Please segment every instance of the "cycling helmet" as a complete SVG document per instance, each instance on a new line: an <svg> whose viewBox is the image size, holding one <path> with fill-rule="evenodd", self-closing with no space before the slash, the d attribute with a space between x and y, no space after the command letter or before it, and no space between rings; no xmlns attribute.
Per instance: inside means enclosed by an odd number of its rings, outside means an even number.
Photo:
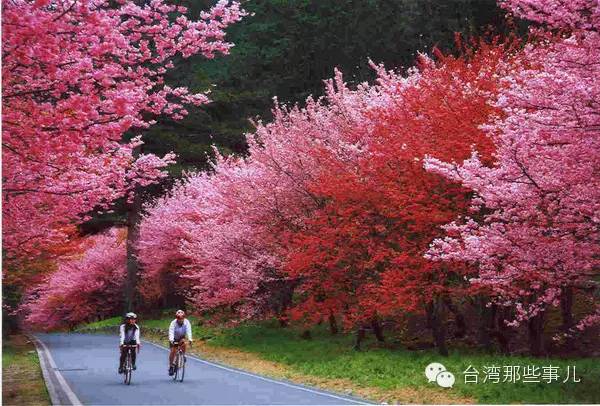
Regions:
<svg viewBox="0 0 600 406"><path fill-rule="evenodd" d="M136 314L132 312L128 312L125 316L126 319L137 319L137 315Z"/></svg>
<svg viewBox="0 0 600 406"><path fill-rule="evenodd" d="M181 316L181 318L185 317L185 313L184 311L180 309L181 310L177 310L176 315L175 313L176 318L180 318Z"/></svg>

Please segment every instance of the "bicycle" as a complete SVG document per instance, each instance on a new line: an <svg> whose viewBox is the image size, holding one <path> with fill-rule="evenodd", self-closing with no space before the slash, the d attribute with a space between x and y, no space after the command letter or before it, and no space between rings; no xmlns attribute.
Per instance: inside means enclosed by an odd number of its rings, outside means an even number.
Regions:
<svg viewBox="0 0 600 406"><path fill-rule="evenodd" d="M130 385L133 369L132 351L136 351L134 350L137 349L137 345L123 345L123 347L127 352L125 363L123 370L124 380L124 384Z"/></svg>
<svg viewBox="0 0 600 406"><path fill-rule="evenodd" d="M185 373L186 358L185 353L182 349L182 346L180 346L180 342L174 342L173 345L177 347L177 351L175 355L174 365L173 366L174 368L173 381L177 381L179 379L180 382L183 382ZM189 344L191 345L191 341Z"/></svg>

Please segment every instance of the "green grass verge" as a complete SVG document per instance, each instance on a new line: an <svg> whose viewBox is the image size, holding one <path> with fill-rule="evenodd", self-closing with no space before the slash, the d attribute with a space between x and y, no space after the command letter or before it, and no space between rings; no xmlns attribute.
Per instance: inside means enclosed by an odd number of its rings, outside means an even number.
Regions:
<svg viewBox="0 0 600 406"><path fill-rule="evenodd" d="M50 405L50 399L43 378L37 354L33 345L22 335L15 335L4 339L2 345L2 404L7 405Z"/></svg>
<svg viewBox="0 0 600 406"><path fill-rule="evenodd" d="M436 391L451 391L481 403L600 403L600 362L599 358L579 359L534 358L496 355L467 350L453 350L448 357L440 357L435 350L412 351L396 348L382 348L372 341L367 341L363 351L357 352L352 349L353 336L345 335L332 336L324 329L312 329L312 339L300 339L300 330L292 328L281 328L272 323L238 325L234 328L220 328L194 327L195 339L205 339L208 347L230 348L255 354L263 359L282 364L301 374L330 379L347 379L361 387L369 387L393 390L426 388ZM521 366L521 376L525 366L534 366L539 368L538 372L542 373L546 367L558 367L559 380L548 383L502 382L505 375L501 373L500 383L484 382L486 367L499 366L502 373L505 366ZM444 389L433 383L428 383L424 375L425 367L432 362L440 362L457 377L453 389ZM142 327L167 328L172 317L155 320L146 320L140 323ZM479 371L479 383L465 383L464 372L470 364ZM562 382L569 367L574 367L581 382ZM117 318L99 322L109 324L111 320L121 321ZM96 327L104 325L95 323Z"/></svg>
<svg viewBox="0 0 600 406"><path fill-rule="evenodd" d="M454 351L447 357L441 357L434 350L414 351L398 349L377 348L373 343L362 352L352 351L352 337L346 336L333 337L324 331L313 332L311 340L300 339L298 331L260 325L245 325L229 330L223 330L211 340L211 345L231 347L259 354L263 358L288 365L305 374L334 378L345 378L364 386L374 386L386 389L429 386L434 389L456 391L481 403L600 403L600 359L576 359L566 360L493 355L464 350ZM542 373L543 367L558 366L560 375L564 374L569 366L575 366L580 383L562 383L563 377L558 382L524 383L499 383L483 382L485 367L522 366L538 366ZM428 383L424 375L425 367L432 362L440 362L457 378L453 389L444 389ZM470 364L480 372L478 384L465 383L463 373Z"/></svg>
<svg viewBox="0 0 600 406"><path fill-rule="evenodd" d="M138 321L139 326L140 324L140 329L147 328L159 328L168 329L170 322L175 318L171 315L166 315L158 319L150 319L152 320L140 319ZM111 318L86 324L78 327L76 330L87 329L99 329L107 327L112 327L117 326L123 323L123 318L120 316L116 316ZM191 323L196 324L197 320L194 316L187 317Z"/></svg>

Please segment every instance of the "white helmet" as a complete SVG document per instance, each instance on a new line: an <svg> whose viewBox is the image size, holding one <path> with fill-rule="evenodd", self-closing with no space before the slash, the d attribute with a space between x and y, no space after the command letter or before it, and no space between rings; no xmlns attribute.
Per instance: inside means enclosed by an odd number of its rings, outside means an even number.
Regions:
<svg viewBox="0 0 600 406"><path fill-rule="evenodd" d="M126 319L137 319L137 315L136 314L132 312L128 312L125 316Z"/></svg>
<svg viewBox="0 0 600 406"><path fill-rule="evenodd" d="M180 309L181 310L177 310L175 315L177 318L181 317L185 317L185 313L184 311Z"/></svg>

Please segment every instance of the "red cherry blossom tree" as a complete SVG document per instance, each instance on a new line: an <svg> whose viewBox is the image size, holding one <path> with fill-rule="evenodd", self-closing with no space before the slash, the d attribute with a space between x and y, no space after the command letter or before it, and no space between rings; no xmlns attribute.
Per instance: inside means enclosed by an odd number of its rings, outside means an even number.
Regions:
<svg viewBox="0 0 600 406"><path fill-rule="evenodd" d="M432 230L456 215L456 207L433 221L435 205L427 191L440 182L436 196L443 196L442 183L465 200L463 191L424 171L418 159L437 144L440 151L451 150L458 157L467 157L473 143L482 147L488 145L482 131L477 128L493 109L486 104L488 94L496 90L498 65L505 57L505 50L497 44L467 59L444 58L437 64L424 57L421 69L406 77L378 68L380 79L376 86L362 85L356 90L347 89L339 72L334 80L328 82L324 100L309 100L305 108L276 108L273 123L259 124L256 133L248 136L250 152L246 159L219 158L214 167L214 173L193 175L168 196L149 209L140 229L141 237L138 249L148 277L160 287L160 273L173 273L184 277L189 299L202 309L233 306L247 317L265 314L275 297L289 296L289 289L296 287L304 294L294 312L295 316L310 315L315 322L331 314L344 316L349 326L373 318L373 311L390 314L400 309L392 297L400 297L400 292L381 287L379 280L384 271L398 266L400 252L404 250L404 267L411 268L406 261L412 254L423 268L430 265L421 257L433 236L428 232L421 243L405 242L412 250L389 243L406 233L404 226L415 218L398 221L391 220L401 215L397 205L405 205L422 189L420 220L416 228L428 226ZM408 291L403 294L405 309L422 305L422 299ZM436 287L425 276L418 286L425 289ZM439 204L449 205L450 197ZM387 221L398 225L387 227Z"/></svg>
<svg viewBox="0 0 600 406"><path fill-rule="evenodd" d="M323 160L322 176L309 189L326 203L308 218L302 230L291 235L293 241L286 270L303 282L298 286L304 298L295 309L295 315L316 322L334 315L341 316L347 328L369 323L382 340L377 319L383 317L394 319L408 312L426 312L437 343L444 353L442 307L456 308L451 304L452 296L466 293L463 275L469 270L464 267L449 268L424 260L423 254L444 223L465 210L468 200L466 190L452 185L440 177L428 175L421 165L426 153L454 160L467 158L474 146L491 157L492 144L479 127L496 110L486 101L497 92L502 72L510 66L507 55L511 45L494 43L490 45L481 44L478 51L468 50L467 55L457 58L439 55L437 63L422 55L419 66L406 77L381 70L378 87L385 97L367 113L361 126L347 131L362 131L366 128L372 128L362 148L365 152L355 161Z"/></svg>

